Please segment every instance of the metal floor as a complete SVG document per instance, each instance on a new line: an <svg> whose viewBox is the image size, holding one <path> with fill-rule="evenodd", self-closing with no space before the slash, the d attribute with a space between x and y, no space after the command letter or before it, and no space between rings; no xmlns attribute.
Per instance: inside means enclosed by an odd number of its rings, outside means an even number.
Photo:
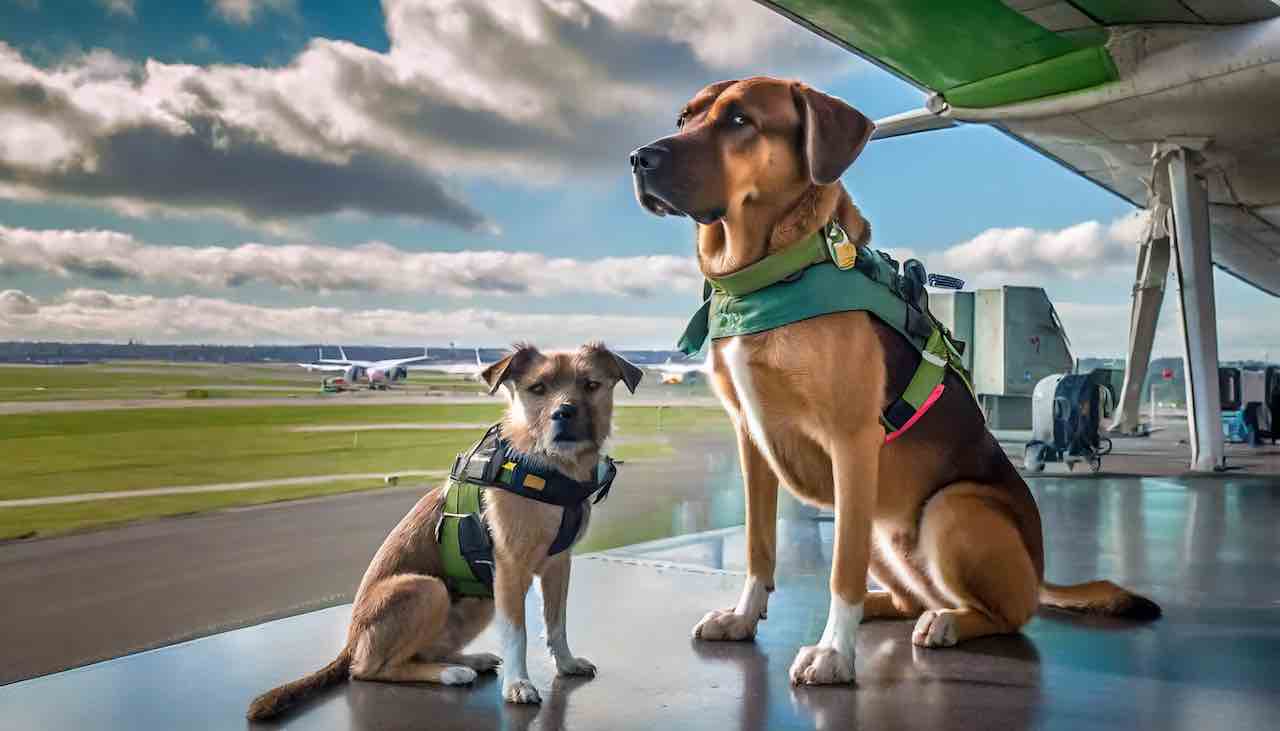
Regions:
<svg viewBox="0 0 1280 731"><path fill-rule="evenodd" d="M569 618L571 646L601 668L595 680L558 681L537 637L542 624L531 621L530 670L545 699L541 708L511 707L500 702L497 679L489 675L470 688L349 683L272 727L296 729L847 729L1251 729L1274 728L1280 713L1280 482L1274 478L1039 478L1032 482L1044 517L1049 580L1065 583L1105 576L1160 601L1166 617L1146 626L1042 611L1019 636L984 639L951 649L921 650L909 644L910 622L868 623L858 638L858 687L793 689L785 673L798 646L817 639L825 621L831 523L797 517L781 522L779 586L755 643L694 643L688 631L705 610L735 603L744 544L740 529L712 532L581 557L575 563ZM249 727L241 713L254 694L326 664L340 647L349 608L344 605L0 687L0 727L7 729L233 729ZM486 632L473 647L496 651L496 637Z"/></svg>

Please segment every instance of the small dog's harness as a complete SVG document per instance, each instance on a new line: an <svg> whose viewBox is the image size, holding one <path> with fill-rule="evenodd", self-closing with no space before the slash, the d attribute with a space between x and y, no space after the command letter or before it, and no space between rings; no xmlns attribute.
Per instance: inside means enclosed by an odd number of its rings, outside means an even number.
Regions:
<svg viewBox="0 0 1280 731"><path fill-rule="evenodd" d="M605 499L617 473L616 462L607 456L601 458L594 481L579 482L550 467L538 464L513 448L501 435L500 424L495 424L467 451L457 455L447 484L442 514L435 531L443 564L445 581L452 596L493 597L493 546L489 529L483 517L485 490L500 489L529 499L562 507L563 513L557 534L547 553L553 555L568 549L578 537L586 510L586 501L597 492L593 505Z"/></svg>
<svg viewBox="0 0 1280 731"><path fill-rule="evenodd" d="M917 277L899 275L899 264L885 253L854 245L839 224L833 221L803 241L730 275L705 281L702 305L689 323L676 347L690 356L700 351L707 340L753 334L826 314L848 311L867 311L899 333L919 351L922 358L906 389L883 410L880 420L886 429L888 444L913 426L937 401L945 389L943 382L948 367L955 372L973 395L973 387L961 360L964 345L928 312L925 296L923 267L916 262L907 262L908 275L918 266ZM956 289L963 284L949 277L933 277L930 283Z"/></svg>

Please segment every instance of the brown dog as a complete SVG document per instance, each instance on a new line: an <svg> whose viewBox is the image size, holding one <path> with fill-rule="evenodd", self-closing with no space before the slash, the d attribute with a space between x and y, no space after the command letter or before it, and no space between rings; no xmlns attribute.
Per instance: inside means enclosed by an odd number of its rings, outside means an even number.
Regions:
<svg viewBox="0 0 1280 731"><path fill-rule="evenodd" d="M323 688L350 678L375 681L465 684L504 663L502 696L513 703L539 703L539 694L528 678L526 664L525 599L534 574L540 577L549 650L561 675L595 675L595 665L570 653L566 635L565 614L570 568L570 550L547 557L560 525L563 508L499 490L486 490L483 517L492 535L494 563L494 599L449 596L435 530L443 512L444 486L428 492L392 531L373 558L356 594L346 645L334 661L317 672L263 694L251 703L247 717L256 720L273 717ZM621 379L633 393L642 375L640 369L594 342L575 351L544 354L526 344L482 373L492 393L505 386L509 406L502 423L502 436L520 453L576 481L594 479L602 450L611 430L614 387ZM458 654L493 618L496 605L505 657L488 654ZM576 539L587 530L590 502Z"/></svg>
<svg viewBox="0 0 1280 731"><path fill-rule="evenodd" d="M918 352L895 331L866 312L846 312L815 317L762 333L714 340L710 350L713 385L736 426L747 501L748 577L737 607L710 612L693 629L696 639L737 640L753 637L774 584L776 504L779 480L803 500L835 509L830 615L819 643L801 649L789 672L794 683L825 684L853 681L856 630L863 618L917 618L912 642L923 647L949 646L978 636L1017 632L1041 603L1083 611L1139 617L1158 616L1157 606L1106 581L1059 588L1044 583L1041 525L1034 497L986 427L979 408L956 375L948 371L941 400L901 438L888 444L878 416L905 389L920 360ZM697 94L679 114L678 131L632 153L637 199L655 215L688 215L697 222L697 256L702 273L712 278L731 274L808 237L834 218L859 246L870 240L870 227L838 180L865 146L875 125L848 104L796 82L756 78L712 84ZM867 592L867 572L888 591Z"/></svg>

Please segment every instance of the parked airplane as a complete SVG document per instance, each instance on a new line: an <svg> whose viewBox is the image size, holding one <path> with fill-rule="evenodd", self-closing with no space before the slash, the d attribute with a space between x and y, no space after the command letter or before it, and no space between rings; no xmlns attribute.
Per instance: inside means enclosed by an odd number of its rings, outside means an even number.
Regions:
<svg viewBox="0 0 1280 731"><path fill-rule="evenodd" d="M1115 424L1116 431L1134 432L1157 320L1171 268L1176 275L1186 364L1192 470L1211 471L1224 468L1213 265L1265 292L1280 296L1280 177L1273 153L1280 138L1280 117L1273 112L1280 100L1280 3L1255 0L1149 0L1127 3L1092 0L1055 1L849 2L845 0L757 0L763 4L909 82L927 95L926 107L877 120L874 140L968 124L989 125L1152 214L1138 243L1125 377Z"/></svg>
<svg viewBox="0 0 1280 731"><path fill-rule="evenodd" d="M315 363L298 363L309 371L338 372L343 375L332 380L336 383L341 379L341 385L349 388L358 383L367 383L370 389L387 389L393 384L408 378L408 365L430 358L426 347L422 355L408 358L371 361L348 359L343 348L339 346L340 359L324 359L323 348L319 349L318 358Z"/></svg>
<svg viewBox="0 0 1280 731"><path fill-rule="evenodd" d="M657 366L645 366L646 368L658 372L660 383L667 385L671 385L697 382L705 373L705 363L700 362L692 363L674 363L670 357L666 362Z"/></svg>

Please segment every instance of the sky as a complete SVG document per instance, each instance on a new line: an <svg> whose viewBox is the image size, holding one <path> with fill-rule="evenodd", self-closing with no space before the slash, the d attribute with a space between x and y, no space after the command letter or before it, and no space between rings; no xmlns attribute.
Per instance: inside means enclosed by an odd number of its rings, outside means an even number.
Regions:
<svg viewBox="0 0 1280 731"><path fill-rule="evenodd" d="M635 205L627 160L631 149L671 132L681 103L711 81L763 74L800 79L847 100L873 119L920 107L924 96L913 87L746 0L389 0L376 3L275 0L12 0L0 5L0 339L169 343L298 343L495 346L518 340L564 348L595 337L628 348L670 348L698 302L699 283L688 219L654 218ZM989 127L968 126L872 143L842 179L873 226L873 245L967 279L971 286L1044 286L1062 316L1077 356L1123 356L1141 212ZM1276 301L1219 271L1216 276L1222 358L1263 358L1280 354L1280 323L1257 317ZM1156 356L1181 354L1174 288L1170 286L1155 347Z"/></svg>

